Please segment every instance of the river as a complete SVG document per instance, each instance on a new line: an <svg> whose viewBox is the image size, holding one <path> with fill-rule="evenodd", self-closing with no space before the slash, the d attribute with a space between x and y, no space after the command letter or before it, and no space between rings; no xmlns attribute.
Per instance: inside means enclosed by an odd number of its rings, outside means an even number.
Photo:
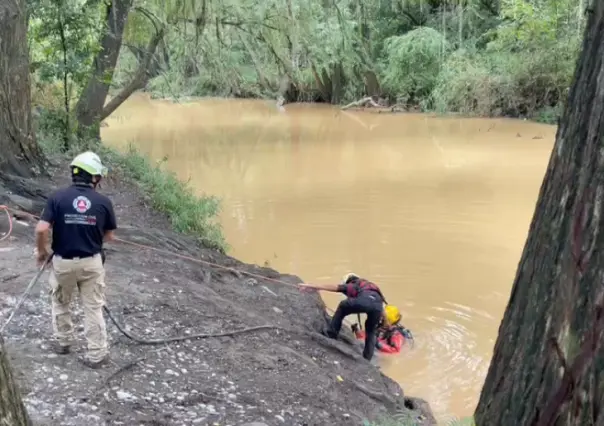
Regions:
<svg viewBox="0 0 604 426"><path fill-rule="evenodd" d="M399 355L379 357L384 372L401 384L407 394L427 399L439 418L472 415L486 374L501 318L505 309L557 128L520 120L443 118L420 114L380 114L373 112L345 112L327 105L288 105L280 113L272 101L211 99L177 104L136 94L107 119L108 126L101 129L104 142L119 148L130 142L154 159L168 158L166 166L201 193L216 194L224 200L221 220L233 256L250 263L266 264L281 271L298 275L310 283L337 283L346 272L353 271L380 284L389 302L401 307L404 325L414 332L415 346ZM340 295L323 294L327 304L335 309Z"/></svg>

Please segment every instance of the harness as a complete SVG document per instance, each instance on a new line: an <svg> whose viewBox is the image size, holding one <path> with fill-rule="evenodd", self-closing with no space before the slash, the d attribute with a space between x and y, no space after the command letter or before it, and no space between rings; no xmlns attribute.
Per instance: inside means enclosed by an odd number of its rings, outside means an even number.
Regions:
<svg viewBox="0 0 604 426"><path fill-rule="evenodd" d="M368 291L372 291L377 293L381 298L384 303L387 303L385 298L382 293L379 287L375 284L366 280L362 279L356 283L349 285L347 292L347 296L351 298L356 298L362 293Z"/></svg>

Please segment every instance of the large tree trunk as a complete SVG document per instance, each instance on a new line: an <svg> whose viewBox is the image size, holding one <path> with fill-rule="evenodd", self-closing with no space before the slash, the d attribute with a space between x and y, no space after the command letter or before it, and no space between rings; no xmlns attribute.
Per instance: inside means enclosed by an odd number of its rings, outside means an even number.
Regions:
<svg viewBox="0 0 604 426"><path fill-rule="evenodd" d="M604 234L603 229L604 174L604 2L596 1L590 13L581 55L578 62L566 109L561 119L554 146L506 311L500 327L494 353L475 414L476 424L480 426L513 425L539 426L570 425L604 425L603 405L604 379L604 352L601 348L603 315L602 302L604 267Z"/></svg>
<svg viewBox="0 0 604 426"><path fill-rule="evenodd" d="M0 335L0 425L21 426L27 426L31 425L27 412L21 398L20 392L15 380L4 349L2 337Z"/></svg>
<svg viewBox="0 0 604 426"><path fill-rule="evenodd" d="M44 170L44 157L36 141L31 118L31 101L29 71L29 60L27 38L27 29L25 16L26 2L22 0L1 0L0 5L0 171L25 177L36 175Z"/></svg>
<svg viewBox="0 0 604 426"><path fill-rule="evenodd" d="M100 43L101 49L94 60L90 78L76 105L76 115L80 129L80 134L83 135L82 131L89 132L94 137L100 138L99 127L101 114L108 94L121 47L123 34L129 11L132 5L132 0L114 0L108 3L106 13L106 27Z"/></svg>

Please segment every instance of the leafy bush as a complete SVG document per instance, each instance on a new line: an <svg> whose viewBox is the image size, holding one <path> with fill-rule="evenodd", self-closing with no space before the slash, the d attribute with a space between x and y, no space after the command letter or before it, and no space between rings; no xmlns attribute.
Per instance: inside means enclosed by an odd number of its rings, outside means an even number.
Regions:
<svg viewBox="0 0 604 426"><path fill-rule="evenodd" d="M385 58L383 62L383 87L397 97L402 97L404 101L416 101L430 94L436 83L444 59L448 53L449 46L442 34L432 28L420 27L401 36L394 36L385 40L384 45Z"/></svg>

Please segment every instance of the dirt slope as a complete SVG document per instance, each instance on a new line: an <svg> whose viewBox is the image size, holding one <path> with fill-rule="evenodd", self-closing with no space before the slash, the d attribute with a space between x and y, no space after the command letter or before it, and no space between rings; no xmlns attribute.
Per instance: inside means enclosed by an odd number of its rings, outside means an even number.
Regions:
<svg viewBox="0 0 604 426"><path fill-rule="evenodd" d="M424 401L404 397L398 385L380 373L379 369L362 359L360 344L329 340L318 333L326 324L324 305L316 294L300 293L297 288L246 276L245 271L295 284L302 280L269 269L247 264L197 246L191 239L170 232L168 222L145 206L145 200L128 183L112 181L101 188L115 203L122 238L202 259L236 269L230 271L118 243L109 246L107 260L108 306L116 317L131 332L146 339L202 333L217 333L268 324L282 327L231 336L151 346L138 345L125 337L109 322L112 364L98 371L86 369L76 359L85 349L80 309L77 316L79 343L71 355L57 356L48 349L51 329L46 273L5 332L6 343L21 382L29 412L36 425L243 425L249 422L271 425L361 425L364 418L373 418L397 410L406 411L422 424L435 424ZM36 272L32 251L34 220L28 225L16 223L11 238L0 243L0 324L4 324L18 298ZM38 183L0 180L0 203L39 213L46 186L66 183L63 175L60 182ZM0 237L7 228L5 217L0 219Z"/></svg>

